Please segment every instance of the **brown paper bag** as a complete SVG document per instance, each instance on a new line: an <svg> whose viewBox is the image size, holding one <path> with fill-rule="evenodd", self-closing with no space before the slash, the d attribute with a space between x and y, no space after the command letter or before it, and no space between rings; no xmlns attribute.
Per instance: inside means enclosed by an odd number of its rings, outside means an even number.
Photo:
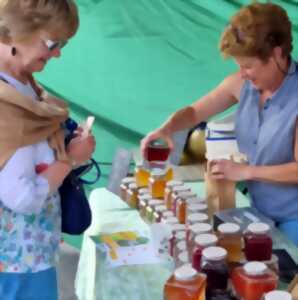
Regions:
<svg viewBox="0 0 298 300"><path fill-rule="evenodd" d="M219 180L215 180L211 178L210 169L210 161L207 164L207 169L204 176L205 177L206 195L207 202L208 206L208 213L210 218L212 218L214 213L226 209L235 208L235 201L236 183L233 181L223 179Z"/></svg>

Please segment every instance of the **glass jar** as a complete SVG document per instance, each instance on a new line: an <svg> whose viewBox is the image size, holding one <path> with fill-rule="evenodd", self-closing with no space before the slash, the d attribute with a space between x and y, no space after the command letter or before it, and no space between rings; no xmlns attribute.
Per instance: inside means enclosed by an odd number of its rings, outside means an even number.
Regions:
<svg viewBox="0 0 298 300"><path fill-rule="evenodd" d="M186 222L186 199L180 198L179 198L176 205L176 216L178 219L180 224L185 224Z"/></svg>
<svg viewBox="0 0 298 300"><path fill-rule="evenodd" d="M240 262L242 259L242 236L239 225L234 223L224 223L219 225L217 229L218 231L218 246L222 247L226 249L228 253L228 257L227 258L229 262Z"/></svg>
<svg viewBox="0 0 298 300"><path fill-rule="evenodd" d="M293 300L293 299L292 295L288 292L287 291L275 290L276 291L271 291L265 294L264 296L264 300Z"/></svg>
<svg viewBox="0 0 298 300"><path fill-rule="evenodd" d="M154 199L155 198L164 199L164 193L166 182L165 178L165 174L164 170L160 169L153 169L151 172L151 174L149 180L149 187L150 193Z"/></svg>
<svg viewBox="0 0 298 300"><path fill-rule="evenodd" d="M121 180L120 191L120 196L122 200L127 201L127 192L129 184L134 183L136 183L136 181L134 177L126 177Z"/></svg>
<svg viewBox="0 0 298 300"><path fill-rule="evenodd" d="M198 271L199 273L201 269L202 252L203 250L204 249L211 246L215 246L218 240L218 238L213 234L201 234L196 236L194 242L195 246L194 247L192 255L191 253L192 259L192 267Z"/></svg>
<svg viewBox="0 0 298 300"><path fill-rule="evenodd" d="M187 243L190 253L193 253L194 245L195 247L194 240L197 235L198 235L206 233L211 233L212 231L212 227L210 224L206 223L196 223L192 225L187 229Z"/></svg>
<svg viewBox="0 0 298 300"><path fill-rule="evenodd" d="M205 300L206 280L206 276L197 272L192 268L187 265L179 268L175 270L174 274L169 278L164 287L164 295L163 299L166 300Z"/></svg>
<svg viewBox="0 0 298 300"><path fill-rule="evenodd" d="M163 139L159 139L150 142L145 150L145 159L150 162L153 161L166 161L168 158L170 151L170 149L167 144Z"/></svg>
<svg viewBox="0 0 298 300"><path fill-rule="evenodd" d="M136 183L139 188L142 187L147 187L149 182L150 172L142 165L137 165L135 169L135 175Z"/></svg>
<svg viewBox="0 0 298 300"><path fill-rule="evenodd" d="M130 207L138 209L138 190L137 185L136 183L132 183L130 184L129 184L127 192L127 202Z"/></svg>
<svg viewBox="0 0 298 300"><path fill-rule="evenodd" d="M173 212L175 216L176 214L176 202L179 194L183 193L184 192L190 192L191 190L190 188L184 185L180 186L174 186L172 190L170 204L171 202L171 209Z"/></svg>
<svg viewBox="0 0 298 300"><path fill-rule="evenodd" d="M143 200L139 200L139 209L140 215L143 219L144 217L145 219L146 215L147 202Z"/></svg>
<svg viewBox="0 0 298 300"><path fill-rule="evenodd" d="M146 211L146 218L149 222L153 222L153 214L155 210L155 207L161 205L163 205L164 201L159 199L152 199L148 201Z"/></svg>
<svg viewBox="0 0 298 300"><path fill-rule="evenodd" d="M241 298L248 300L252 300L261 299L264 294L277 288L278 278L276 274L272 271L268 269L266 265L262 262L247 262L244 266L236 267L233 271L231 276L233 287L237 295Z"/></svg>
<svg viewBox="0 0 298 300"><path fill-rule="evenodd" d="M171 180L166 183L165 193L164 196L165 204L168 210L171 210L172 206L172 204L171 200L173 188L176 186L183 186L183 182L181 181Z"/></svg>
<svg viewBox="0 0 298 300"><path fill-rule="evenodd" d="M185 235L186 237L186 226L182 224L177 223L179 222L174 223L177 219L177 221L179 220L175 217L173 217L172 222L173 223L165 223L168 224L171 228L171 236L169 240L169 252L170 256L173 256L174 254L174 249L176 242L176 236L179 232L183 232Z"/></svg>
<svg viewBox="0 0 298 300"><path fill-rule="evenodd" d="M187 248L186 241L184 240L183 240L179 241L179 242L175 244L173 253L174 261L176 261L178 257L179 254L183 252L188 251Z"/></svg>
<svg viewBox="0 0 298 300"><path fill-rule="evenodd" d="M168 211L163 212L162 215L161 221L162 223L166 223L166 219L172 217L174 217L174 215L172 211L166 210Z"/></svg>
<svg viewBox="0 0 298 300"><path fill-rule="evenodd" d="M178 268L186 264L189 264L190 262L189 255L188 251L184 251L180 253L179 253L176 261L175 262L175 267Z"/></svg>
<svg viewBox="0 0 298 300"><path fill-rule="evenodd" d="M270 233L270 228L268 224L264 223L251 223L247 228L247 230L244 235L244 250L245 256L248 261L265 261L271 259L272 251L272 239Z"/></svg>
<svg viewBox="0 0 298 300"><path fill-rule="evenodd" d="M161 222L162 214L162 213L167 211L167 209L165 205L157 205L159 206L155 206L153 214L153 222L157 223Z"/></svg>
<svg viewBox="0 0 298 300"><path fill-rule="evenodd" d="M207 289L206 293L207 297L215 294L219 291L226 291L228 286L228 282L229 274L228 267L226 261L227 252L224 248L218 247L208 247L202 250L202 258L201 269L202 273L206 274L207 278Z"/></svg>

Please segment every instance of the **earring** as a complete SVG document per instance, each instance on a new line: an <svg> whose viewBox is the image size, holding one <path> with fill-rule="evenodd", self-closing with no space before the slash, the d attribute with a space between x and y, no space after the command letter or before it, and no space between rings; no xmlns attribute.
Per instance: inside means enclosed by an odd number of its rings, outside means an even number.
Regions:
<svg viewBox="0 0 298 300"><path fill-rule="evenodd" d="M17 51L15 47L12 47L11 51L11 55L14 56L16 55Z"/></svg>

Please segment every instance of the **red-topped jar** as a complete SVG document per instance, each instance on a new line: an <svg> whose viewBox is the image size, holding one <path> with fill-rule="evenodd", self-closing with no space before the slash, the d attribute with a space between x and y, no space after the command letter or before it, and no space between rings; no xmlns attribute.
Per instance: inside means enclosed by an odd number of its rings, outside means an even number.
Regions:
<svg viewBox="0 0 298 300"><path fill-rule="evenodd" d="M207 289L206 293L207 297L211 295L215 295L219 291L223 291L227 290L229 274L227 265L226 260L227 252L224 248L218 247L209 247L202 250L202 258L201 269L202 273L207 274Z"/></svg>
<svg viewBox="0 0 298 300"><path fill-rule="evenodd" d="M251 223L247 228L247 230L244 235L244 250L245 256L248 261L265 261L271 259L272 251L272 239L270 233L270 227L267 223Z"/></svg>
<svg viewBox="0 0 298 300"><path fill-rule="evenodd" d="M166 141L162 139L158 139L150 142L145 150L145 159L150 162L153 161L166 161L168 158L170 152L170 148L168 146Z"/></svg>
<svg viewBox="0 0 298 300"><path fill-rule="evenodd" d="M205 300L206 278L205 274L200 274L195 270L188 265L179 268L175 270L174 274L169 278L165 285L164 290L164 300Z"/></svg>
<svg viewBox="0 0 298 300"><path fill-rule="evenodd" d="M264 294L277 288L278 280L278 276L271 270L262 262L254 262L247 262L243 267L237 267L233 270L231 278L234 289L239 297L246 300L261 300Z"/></svg>
<svg viewBox="0 0 298 300"><path fill-rule="evenodd" d="M201 265L202 253L203 249L204 249L211 246L215 246L218 240L218 238L213 234L200 234L195 237L195 245L192 256L192 267L198 271L198 273L201 269Z"/></svg>

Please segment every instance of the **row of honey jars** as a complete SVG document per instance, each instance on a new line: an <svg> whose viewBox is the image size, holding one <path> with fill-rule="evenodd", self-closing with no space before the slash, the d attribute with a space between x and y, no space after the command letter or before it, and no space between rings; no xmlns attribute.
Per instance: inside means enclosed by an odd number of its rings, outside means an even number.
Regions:
<svg viewBox="0 0 298 300"><path fill-rule="evenodd" d="M122 200L127 201L127 192L129 188L129 185L132 184L136 184L136 179L133 177L126 177L122 179L120 187L120 196Z"/></svg>
<svg viewBox="0 0 298 300"><path fill-rule="evenodd" d="M244 266L236 267L232 272L231 276L233 288L236 293L241 299L246 300L262 300L265 294L271 291L276 289L278 284L278 276L271 270L267 267L265 263L261 262L247 262Z"/></svg>

